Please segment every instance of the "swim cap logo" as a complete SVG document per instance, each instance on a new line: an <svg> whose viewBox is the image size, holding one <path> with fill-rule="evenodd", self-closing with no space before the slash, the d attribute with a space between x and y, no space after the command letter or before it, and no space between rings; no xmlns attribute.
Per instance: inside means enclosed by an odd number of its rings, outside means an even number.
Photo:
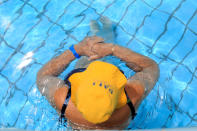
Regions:
<svg viewBox="0 0 197 131"><path fill-rule="evenodd" d="M109 94L113 94L113 90L114 89L110 88L110 86L102 83L103 82L98 82L100 87L103 87L111 93ZM93 86L95 86L97 82L93 82Z"/></svg>

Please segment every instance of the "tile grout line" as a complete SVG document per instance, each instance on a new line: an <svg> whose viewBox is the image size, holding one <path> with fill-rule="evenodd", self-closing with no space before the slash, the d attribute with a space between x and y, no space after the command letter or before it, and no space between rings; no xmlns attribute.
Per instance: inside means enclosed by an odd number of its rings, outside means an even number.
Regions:
<svg viewBox="0 0 197 131"><path fill-rule="evenodd" d="M182 0L175 9L174 11L173 9L173 11L169 17L168 18L166 24L165 22L164 31L163 29L162 33L160 33L158 37L157 37L155 41L151 47L151 49L149 53L149 54L153 52L152 51L155 46L160 39L166 32L168 29L168 24L173 17L172 17L175 13L178 9L179 10L182 5L185 1L186 0Z"/></svg>
<svg viewBox="0 0 197 131"><path fill-rule="evenodd" d="M134 33L132 38L127 42L127 46L132 43L132 42L136 37L137 32L143 27L147 17L151 17L153 13L154 12L162 5L163 1L164 0L160 0L160 3L156 6L157 7L153 9L150 14L149 14L145 16L144 17L142 21L142 22L139 27L137 27ZM144 2L144 1L143 0L143 2Z"/></svg>

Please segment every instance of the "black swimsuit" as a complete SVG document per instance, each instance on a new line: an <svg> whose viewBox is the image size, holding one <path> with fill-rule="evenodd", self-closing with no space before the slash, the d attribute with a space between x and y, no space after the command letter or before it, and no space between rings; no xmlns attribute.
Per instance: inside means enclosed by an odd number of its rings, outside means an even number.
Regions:
<svg viewBox="0 0 197 131"><path fill-rule="evenodd" d="M71 95L71 84L68 80L68 79L72 74L85 71L87 69L85 68L80 68L72 70L67 76L66 76L64 80L65 84L67 84L69 86L69 90L68 91L67 96L61 110L61 114L60 118L63 119L61 118L65 118L64 113L65 115L65 111L67 107L67 105ZM127 98L128 102L127 103L131 111L132 120L133 119L134 119L137 114L136 115L135 109L133 105L126 92L127 91L125 91ZM124 73L121 69L120 71L124 74Z"/></svg>

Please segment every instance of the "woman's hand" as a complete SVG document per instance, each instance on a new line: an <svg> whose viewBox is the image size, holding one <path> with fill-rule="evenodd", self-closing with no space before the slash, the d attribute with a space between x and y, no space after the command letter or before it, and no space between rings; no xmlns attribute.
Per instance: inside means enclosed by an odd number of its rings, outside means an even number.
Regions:
<svg viewBox="0 0 197 131"><path fill-rule="evenodd" d="M100 37L95 36L93 37L86 37L83 41L76 45L75 46L75 50L76 50L78 54L83 56L84 55L89 57L89 60L93 60L101 58L108 55L111 55L112 53L113 44L109 43L104 43L104 39Z"/></svg>
<svg viewBox="0 0 197 131"><path fill-rule="evenodd" d="M82 40L79 44L75 45L75 49L79 55L83 56L84 55L89 57L95 55L96 55L95 52L92 51L92 49L95 44L99 44L104 42L104 39L103 38L94 36L95 37L86 37L83 41Z"/></svg>
<svg viewBox="0 0 197 131"><path fill-rule="evenodd" d="M113 50L112 50L114 46L112 43L96 43L98 44L94 44L92 48L92 52L94 52L94 54L89 57L89 60L92 60L101 58L106 56L111 55L113 54Z"/></svg>

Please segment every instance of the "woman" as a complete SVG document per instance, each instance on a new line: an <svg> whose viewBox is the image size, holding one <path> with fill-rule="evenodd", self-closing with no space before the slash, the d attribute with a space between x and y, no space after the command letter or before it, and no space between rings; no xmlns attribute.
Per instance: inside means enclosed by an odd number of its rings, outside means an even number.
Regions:
<svg viewBox="0 0 197 131"><path fill-rule="evenodd" d="M154 61L147 57L134 52L126 48L114 44L114 37L115 39L114 29L110 20L103 16L100 21L103 25L102 29L96 21L91 21L91 30L96 36L86 38L81 42L75 45L71 46L69 50L64 51L62 54L51 60L41 68L37 75L37 85L40 91L57 111L61 113L61 117L66 117L70 126L75 129L123 129L129 125L130 118L134 118L136 114L135 112L141 102L148 94L154 86L159 76L159 70L158 66ZM136 72L135 75L127 79L122 72L115 66L104 61L105 61L106 56L114 56L125 62L129 68ZM64 81L57 77L75 58L79 59L76 65L75 70L68 74ZM71 91L71 99L69 99L69 95ZM94 60L99 59L99 62ZM97 36L101 36L104 38L98 37ZM68 88L71 87L71 90Z"/></svg>

